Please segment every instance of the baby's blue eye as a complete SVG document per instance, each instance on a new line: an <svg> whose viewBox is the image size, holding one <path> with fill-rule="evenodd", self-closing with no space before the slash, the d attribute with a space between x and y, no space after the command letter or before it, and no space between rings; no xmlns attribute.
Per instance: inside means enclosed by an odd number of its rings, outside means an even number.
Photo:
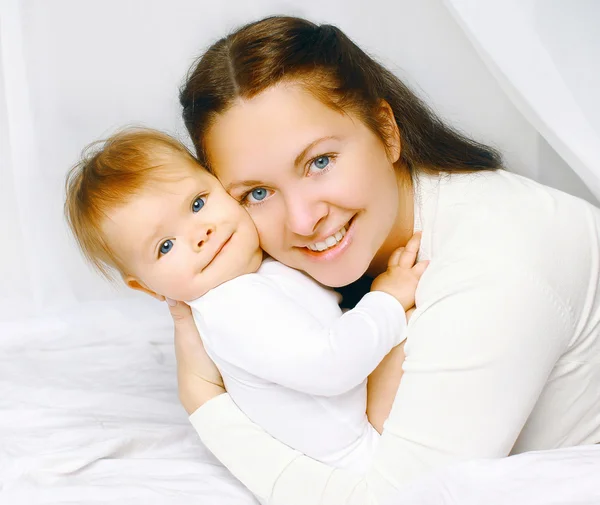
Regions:
<svg viewBox="0 0 600 505"><path fill-rule="evenodd" d="M205 204L206 197L199 197L194 200L194 201L192 205L192 211L195 213L199 212L203 207Z"/></svg>
<svg viewBox="0 0 600 505"><path fill-rule="evenodd" d="M267 190L264 188L256 188L250 192L250 196L255 200L258 201L262 201L267 195Z"/></svg>
<svg viewBox="0 0 600 505"><path fill-rule="evenodd" d="M328 156L321 156L315 159L314 159L311 165L309 170L315 172L321 171L323 170L329 165L330 161L330 157ZM313 166L315 170L311 170L313 169Z"/></svg>
<svg viewBox="0 0 600 505"><path fill-rule="evenodd" d="M172 249L174 245L172 240L167 240L161 244L159 251L161 255L167 254Z"/></svg>

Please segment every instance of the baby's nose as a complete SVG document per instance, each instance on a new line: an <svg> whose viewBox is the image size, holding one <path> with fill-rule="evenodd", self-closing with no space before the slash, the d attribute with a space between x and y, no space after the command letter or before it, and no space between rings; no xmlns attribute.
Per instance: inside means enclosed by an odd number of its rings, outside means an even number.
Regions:
<svg viewBox="0 0 600 505"><path fill-rule="evenodd" d="M203 233L202 237L198 242L196 247L200 248L208 241L210 236L212 235L214 231L214 227L208 227Z"/></svg>

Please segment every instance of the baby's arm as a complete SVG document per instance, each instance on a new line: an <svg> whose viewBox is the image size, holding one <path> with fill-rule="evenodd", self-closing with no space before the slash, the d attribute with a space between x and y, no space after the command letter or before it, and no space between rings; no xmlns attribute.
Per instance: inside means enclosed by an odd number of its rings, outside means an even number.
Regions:
<svg viewBox="0 0 600 505"><path fill-rule="evenodd" d="M209 305L204 307L202 317L209 323L211 351L223 361L261 378L301 392L318 395L333 396L349 390L364 381L389 351L401 341L406 323L404 309L394 297L382 292L373 292L366 295L355 308L335 320L330 326L324 325L294 300L286 296L267 280L255 276L219 288L230 310L228 314Z"/></svg>
<svg viewBox="0 0 600 505"><path fill-rule="evenodd" d="M254 276L244 280L219 287L229 307L235 308L231 314L212 317L211 349L221 359L258 377L306 393L327 396L342 394L363 382L394 346L404 340L406 323L405 310L398 298L380 289L367 294L354 309L347 312L329 326L325 326L294 300L284 295L267 280ZM394 285L400 283L400 270L405 270L404 255L398 254L384 287L397 295L400 291L405 295L408 289Z"/></svg>

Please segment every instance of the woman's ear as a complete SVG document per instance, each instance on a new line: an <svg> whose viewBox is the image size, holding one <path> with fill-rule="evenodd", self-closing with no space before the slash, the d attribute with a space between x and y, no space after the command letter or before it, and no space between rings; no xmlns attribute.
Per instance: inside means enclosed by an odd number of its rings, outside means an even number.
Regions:
<svg viewBox="0 0 600 505"><path fill-rule="evenodd" d="M129 275L125 275L127 276L123 276L123 280L128 287L135 290L140 291L149 295L160 301L164 301L165 297L153 291L146 286L140 281L134 277Z"/></svg>
<svg viewBox="0 0 600 505"><path fill-rule="evenodd" d="M401 141L399 129L392 109L388 102L384 100L381 100L379 112L380 121L385 137L385 142L391 163L395 163L399 160L401 152Z"/></svg>

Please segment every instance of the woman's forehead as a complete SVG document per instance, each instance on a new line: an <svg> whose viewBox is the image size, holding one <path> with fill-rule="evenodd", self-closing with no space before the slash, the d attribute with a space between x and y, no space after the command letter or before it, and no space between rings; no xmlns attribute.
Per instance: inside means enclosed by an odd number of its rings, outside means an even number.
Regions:
<svg viewBox="0 0 600 505"><path fill-rule="evenodd" d="M332 109L318 100L310 93L299 86L286 86L275 86L250 99L239 101L231 108L217 118L207 133L204 144L212 168L221 179L243 172L256 165L285 164L291 167L300 153L313 143L323 138L343 137L354 124L350 117Z"/></svg>

